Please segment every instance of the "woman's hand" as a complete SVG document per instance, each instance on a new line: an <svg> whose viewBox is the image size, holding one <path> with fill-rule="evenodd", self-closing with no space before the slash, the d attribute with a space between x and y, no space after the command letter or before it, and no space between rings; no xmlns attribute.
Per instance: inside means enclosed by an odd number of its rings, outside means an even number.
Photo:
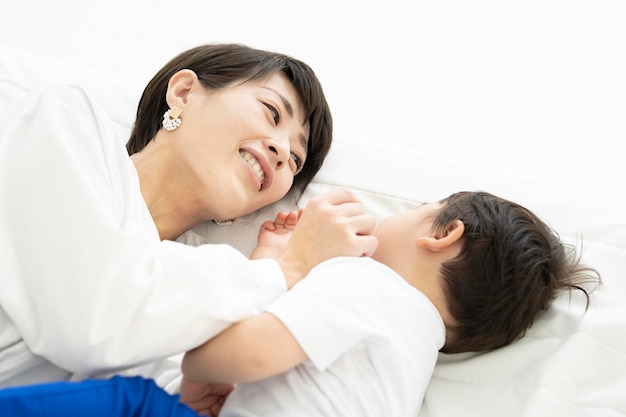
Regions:
<svg viewBox="0 0 626 417"><path fill-rule="evenodd" d="M370 256L375 250L377 246L377 239L371 234L376 224L374 216L365 213L362 205L352 191L342 188L327 193L311 199L300 215L291 237L282 253L276 258L284 272L289 289L307 274L316 265L331 258L339 256Z"/></svg>
<svg viewBox="0 0 626 417"><path fill-rule="evenodd" d="M189 379L183 375L180 387L180 401L186 404L193 409L199 414L214 417L218 415L227 396L231 393L234 388L233 384L212 383L200 382L196 382Z"/></svg>

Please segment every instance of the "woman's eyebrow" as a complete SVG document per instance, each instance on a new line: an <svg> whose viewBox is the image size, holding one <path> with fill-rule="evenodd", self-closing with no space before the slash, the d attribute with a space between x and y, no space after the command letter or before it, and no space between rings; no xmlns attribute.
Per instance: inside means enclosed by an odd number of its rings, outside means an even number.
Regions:
<svg viewBox="0 0 626 417"><path fill-rule="evenodd" d="M286 109L286 110L290 117L293 117L293 108L291 104L288 99L276 90L270 87L268 87L264 86L263 88L267 89L275 93L281 100Z"/></svg>
<svg viewBox="0 0 626 417"><path fill-rule="evenodd" d="M273 92L279 97L285 107L287 112L290 117L293 117L293 108L291 104L288 99L279 92L271 87L264 86L262 87ZM308 140L304 134L299 135L299 141L301 145L306 150L308 146Z"/></svg>

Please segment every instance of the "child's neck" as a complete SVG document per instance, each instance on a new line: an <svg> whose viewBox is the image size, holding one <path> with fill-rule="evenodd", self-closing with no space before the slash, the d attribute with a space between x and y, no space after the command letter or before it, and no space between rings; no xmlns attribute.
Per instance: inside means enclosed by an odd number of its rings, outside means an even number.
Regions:
<svg viewBox="0 0 626 417"><path fill-rule="evenodd" d="M432 261L434 262L422 262L419 266L415 265L410 274L408 271L399 272L402 277L412 286L419 290L431 301L438 311L444 322L446 327L453 322L452 317L449 311L443 288L443 282L440 274L441 266L440 262Z"/></svg>

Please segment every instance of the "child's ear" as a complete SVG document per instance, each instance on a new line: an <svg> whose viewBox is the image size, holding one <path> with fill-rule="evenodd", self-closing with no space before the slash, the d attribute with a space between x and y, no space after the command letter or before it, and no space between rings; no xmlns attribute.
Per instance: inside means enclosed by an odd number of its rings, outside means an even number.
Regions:
<svg viewBox="0 0 626 417"><path fill-rule="evenodd" d="M439 252L445 250L461 239L464 233L464 223L460 220L454 220L446 226L442 234L425 237L419 237L416 242L418 246L435 252Z"/></svg>

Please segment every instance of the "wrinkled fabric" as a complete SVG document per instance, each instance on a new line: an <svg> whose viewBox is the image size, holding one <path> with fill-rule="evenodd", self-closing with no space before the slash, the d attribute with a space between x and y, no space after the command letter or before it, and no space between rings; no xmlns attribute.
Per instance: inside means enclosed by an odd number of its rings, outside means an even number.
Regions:
<svg viewBox="0 0 626 417"><path fill-rule="evenodd" d="M108 116L81 89L74 87L54 87L41 94L31 94L15 105L14 117L0 128L0 376L0 387L96 375L145 364L181 353L199 345L232 323L260 312L262 307L286 291L286 284L280 266L273 260L251 261L230 246L217 244L194 247L177 242L161 240L141 194L136 171Z"/></svg>

